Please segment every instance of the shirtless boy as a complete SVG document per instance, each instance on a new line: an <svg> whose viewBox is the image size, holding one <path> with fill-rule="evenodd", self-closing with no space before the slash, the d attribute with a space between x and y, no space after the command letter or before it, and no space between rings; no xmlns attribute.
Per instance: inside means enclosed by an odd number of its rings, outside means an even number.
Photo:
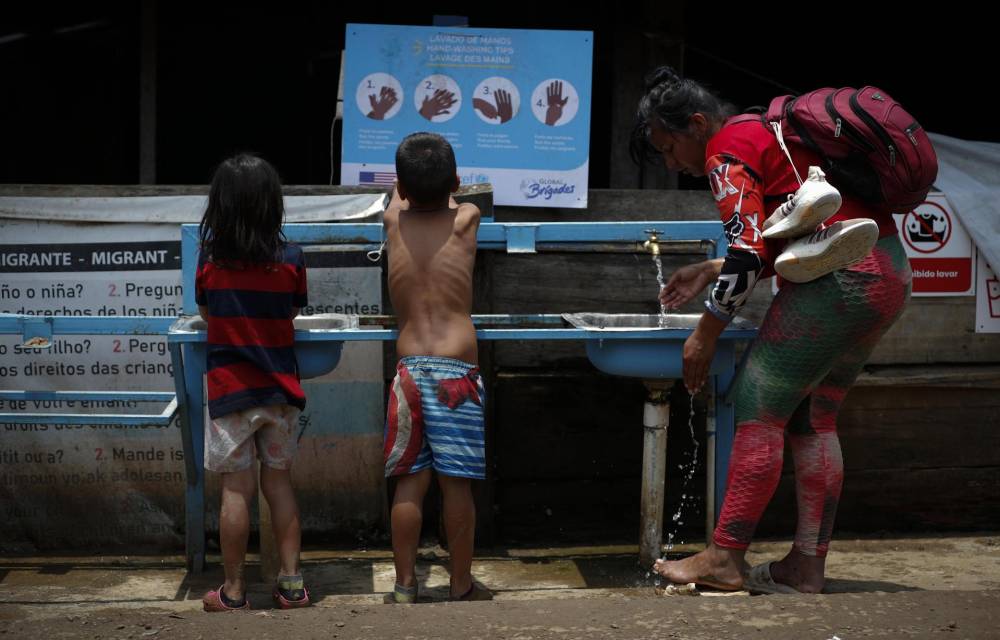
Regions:
<svg viewBox="0 0 1000 640"><path fill-rule="evenodd" d="M397 187L384 218L389 258L389 294L400 326L396 352L400 358L388 401L384 449L386 477L398 477L391 513L391 528L396 576L394 591L386 595L386 603L417 602L416 557L422 521L422 504L431 480L431 469L436 471L443 498L443 513L451 560L450 596L456 600L491 600L492 594L474 581L470 573L476 520L470 481L485 478L484 387L479 373L476 335L471 319L473 271L481 212L473 204L458 205L451 196L460 186L453 150L444 137L428 133L414 133L403 140L396 152Z"/></svg>

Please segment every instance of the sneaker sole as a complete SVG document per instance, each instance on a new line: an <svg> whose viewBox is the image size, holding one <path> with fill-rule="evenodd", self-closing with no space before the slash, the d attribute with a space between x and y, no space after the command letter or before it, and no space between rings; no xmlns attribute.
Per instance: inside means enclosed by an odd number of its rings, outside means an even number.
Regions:
<svg viewBox="0 0 1000 640"><path fill-rule="evenodd" d="M842 201L840 194L836 192L828 192L820 197L812 205L807 207L807 212L800 217L798 221L794 223L790 222L791 216L785 218L762 232L762 236L767 239L784 238L795 238L812 233L818 225L824 222L836 213L840 208Z"/></svg>
<svg viewBox="0 0 1000 640"><path fill-rule="evenodd" d="M781 253L775 262L774 269L782 278L795 283L803 283L812 281L837 270L842 269L863 259L870 253L878 238L878 227L873 221L871 224L855 225L831 240L826 250L817 255L800 257L788 252Z"/></svg>

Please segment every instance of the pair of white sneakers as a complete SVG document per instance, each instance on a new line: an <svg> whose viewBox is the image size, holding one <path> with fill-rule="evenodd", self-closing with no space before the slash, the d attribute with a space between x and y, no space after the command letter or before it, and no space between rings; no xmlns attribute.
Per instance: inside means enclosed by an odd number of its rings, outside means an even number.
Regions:
<svg viewBox="0 0 1000 640"><path fill-rule="evenodd" d="M876 223L869 219L855 219L837 222L827 227L816 229L838 211L842 202L840 192L825 180L825 175L820 167L810 166L807 181L763 223L763 238L797 238L788 244L775 261L775 271L787 280L797 283L809 282L861 260L870 252L878 238L879 231Z"/></svg>

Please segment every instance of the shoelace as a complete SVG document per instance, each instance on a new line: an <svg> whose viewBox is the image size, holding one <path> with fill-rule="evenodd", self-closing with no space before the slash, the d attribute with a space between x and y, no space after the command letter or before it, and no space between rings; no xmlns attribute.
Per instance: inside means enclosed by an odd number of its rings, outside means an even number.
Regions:
<svg viewBox="0 0 1000 640"><path fill-rule="evenodd" d="M802 179L795 166L791 156L783 139L780 123L776 122L771 122L770 124L775 133L779 146L783 150L791 165L796 178L799 184L802 185L804 181Z"/></svg>
<svg viewBox="0 0 1000 640"><path fill-rule="evenodd" d="M811 234L806 243L813 243L821 241L827 238L834 229L834 226L830 226L822 229Z"/></svg>
<svg viewBox="0 0 1000 640"><path fill-rule="evenodd" d="M776 222L788 216L796 206L798 191L794 194L789 194L785 203L781 204L776 211L778 215ZM779 141L784 149L783 141L780 137L780 131L777 135L779 136ZM807 179L815 182L819 182L819 180L813 180L811 176ZM796 176L798 179L798 175L796 171Z"/></svg>
<svg viewBox="0 0 1000 640"><path fill-rule="evenodd" d="M777 212L778 214L778 220L781 220L788 216L795 207L796 203L795 194L789 194L785 203L781 204Z"/></svg>

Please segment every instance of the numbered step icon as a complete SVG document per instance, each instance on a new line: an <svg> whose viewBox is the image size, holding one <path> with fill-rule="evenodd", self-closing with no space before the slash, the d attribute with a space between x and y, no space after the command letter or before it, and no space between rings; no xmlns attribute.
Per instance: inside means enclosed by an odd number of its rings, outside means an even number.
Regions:
<svg viewBox="0 0 1000 640"><path fill-rule="evenodd" d="M402 88L398 80L390 74L380 72L367 75L359 84L356 93L356 100L359 110L367 117L374 120L388 120L395 116L401 108L404 95Z"/></svg>
<svg viewBox="0 0 1000 640"><path fill-rule="evenodd" d="M546 125L555 127L567 124L574 119L579 108L579 96L574 86L567 81L557 78L550 78L539 84L532 93L531 102L532 112L537 120Z"/></svg>
<svg viewBox="0 0 1000 640"><path fill-rule="evenodd" d="M458 84L449 75L435 74L422 79L414 92L414 104L417 111L423 118L435 123L445 122L453 118L458 112L462 105L462 95Z"/></svg>
<svg viewBox="0 0 1000 640"><path fill-rule="evenodd" d="M520 94L516 86L511 80L501 77L490 77L479 83L474 92L473 99L473 107L479 118L485 122L495 125L505 124L515 117L520 109Z"/></svg>

